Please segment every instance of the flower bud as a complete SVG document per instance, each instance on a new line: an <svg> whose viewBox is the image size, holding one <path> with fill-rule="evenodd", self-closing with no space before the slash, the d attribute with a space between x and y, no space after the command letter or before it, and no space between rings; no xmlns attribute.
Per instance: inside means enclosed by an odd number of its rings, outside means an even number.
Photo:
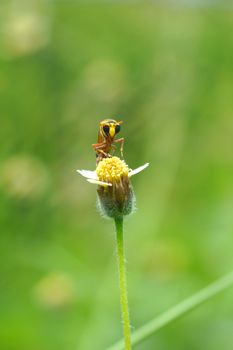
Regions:
<svg viewBox="0 0 233 350"><path fill-rule="evenodd" d="M97 190L98 196L98 205L102 213L107 216L113 218L117 218L122 217L130 214L134 210L135 206L135 197L133 191L132 186L129 179L129 170L130 170L124 161L117 157L113 157L109 158L105 158L99 162L96 171L97 176L99 180L110 185L106 186L98 186Z"/></svg>

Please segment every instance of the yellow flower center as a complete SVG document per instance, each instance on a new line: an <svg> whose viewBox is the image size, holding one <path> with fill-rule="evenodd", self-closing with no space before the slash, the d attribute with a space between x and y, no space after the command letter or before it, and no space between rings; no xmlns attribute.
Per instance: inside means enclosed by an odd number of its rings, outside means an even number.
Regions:
<svg viewBox="0 0 233 350"><path fill-rule="evenodd" d="M115 156L110 158L105 158L99 162L98 166L97 167L96 172L98 179L98 180L111 183L115 181L119 181L122 177L126 177L128 178L129 169L126 163L118 157Z"/></svg>

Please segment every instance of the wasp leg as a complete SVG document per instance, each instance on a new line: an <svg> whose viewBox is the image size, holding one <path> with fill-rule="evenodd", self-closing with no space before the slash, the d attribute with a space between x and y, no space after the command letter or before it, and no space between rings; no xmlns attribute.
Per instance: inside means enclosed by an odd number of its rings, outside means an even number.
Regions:
<svg viewBox="0 0 233 350"><path fill-rule="evenodd" d="M111 158L112 157L111 154L107 153L100 149L101 150L97 150L97 154L98 153L102 155L104 155L105 158Z"/></svg>
<svg viewBox="0 0 233 350"><path fill-rule="evenodd" d="M96 150L96 164L99 165L97 164L105 158L110 158L111 156L111 155L107 153L102 150Z"/></svg>
<svg viewBox="0 0 233 350"><path fill-rule="evenodd" d="M112 144L111 147L112 152L113 156L116 150L117 149L115 145Z"/></svg>
<svg viewBox="0 0 233 350"><path fill-rule="evenodd" d="M102 158L101 159L105 157L106 158L111 157L111 155L103 150L103 148L106 148L106 143L102 142L104 143L100 143L92 144L93 149L95 150L97 157L101 155L103 156L98 158Z"/></svg>
<svg viewBox="0 0 233 350"><path fill-rule="evenodd" d="M106 143L95 143L97 144L92 144L93 149L95 150L97 154L100 153L104 155L104 156L108 156L107 155L106 151L105 153L103 149L106 147Z"/></svg>
<svg viewBox="0 0 233 350"><path fill-rule="evenodd" d="M106 147L106 143L104 142L102 143L98 143L92 144L92 148L93 147L95 151L101 150Z"/></svg>
<svg viewBox="0 0 233 350"><path fill-rule="evenodd" d="M119 143L120 141L121 144L120 151L122 159L123 157L123 152L124 142L124 138L122 138L114 140L115 143Z"/></svg>

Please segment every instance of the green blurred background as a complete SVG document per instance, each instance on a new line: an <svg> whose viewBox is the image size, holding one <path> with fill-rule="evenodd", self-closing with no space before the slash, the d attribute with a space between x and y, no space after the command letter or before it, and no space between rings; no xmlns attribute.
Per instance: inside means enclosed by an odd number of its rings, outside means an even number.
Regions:
<svg viewBox="0 0 233 350"><path fill-rule="evenodd" d="M215 6L196 6L195 1L171 2L166 4L79 4L75 1L0 1L0 137L1 141L0 162L0 325L0 350L103 350L122 336L120 319L113 223L100 217L95 206L96 196L95 189L76 173L76 169L95 169L95 157L91 146L96 140L99 121L108 116L124 121L121 134L126 139L124 151L126 161L132 169L149 161L149 168L132 179L137 198L137 212L126 220L126 235L129 295L132 326L136 328L209 283L232 269L233 195L233 11L221 1ZM169 349L176 350L231 350L233 346L233 316L232 301L233 293L230 289L159 332L136 348L140 350Z"/></svg>

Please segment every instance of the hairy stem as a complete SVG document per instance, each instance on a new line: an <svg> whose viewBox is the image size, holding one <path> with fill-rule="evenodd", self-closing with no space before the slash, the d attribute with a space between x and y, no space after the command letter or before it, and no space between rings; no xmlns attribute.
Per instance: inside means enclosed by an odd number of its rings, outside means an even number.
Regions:
<svg viewBox="0 0 233 350"><path fill-rule="evenodd" d="M124 246L123 223L123 218L124 217L115 219L116 232L117 248L117 255L118 265L119 277L120 297L121 309L121 313L123 326L124 338L125 350L131 350L131 344L130 325L129 312L128 303L127 290L126 273L124 251Z"/></svg>
<svg viewBox="0 0 233 350"><path fill-rule="evenodd" d="M156 317L151 321L146 324L134 332L132 336L132 344L135 345L139 343L155 333L157 331L171 322L177 319L211 298L230 287L233 286L233 271L231 273L220 278L214 282L191 296L162 314ZM107 350L124 350L123 342L119 341L114 345L108 348Z"/></svg>

